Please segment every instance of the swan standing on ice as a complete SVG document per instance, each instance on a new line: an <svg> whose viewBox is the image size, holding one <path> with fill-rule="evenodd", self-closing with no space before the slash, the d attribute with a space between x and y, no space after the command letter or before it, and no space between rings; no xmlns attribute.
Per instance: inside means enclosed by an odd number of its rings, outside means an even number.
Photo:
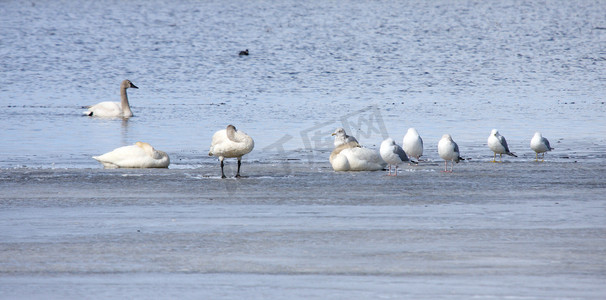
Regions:
<svg viewBox="0 0 606 300"><path fill-rule="evenodd" d="M505 154L515 157L518 156L511 152L510 151L505 137L501 136L496 129L493 129L487 141L488 146L494 153L493 161L491 162L496 162L496 154L500 155L500 162L502 162L502 155Z"/></svg>
<svg viewBox="0 0 606 300"><path fill-rule="evenodd" d="M334 142L334 146L337 147L347 143L354 142L358 143L357 139L355 137L347 135L344 129L342 128L337 128L333 134L332 132L332 136L335 136Z"/></svg>
<svg viewBox="0 0 606 300"><path fill-rule="evenodd" d="M438 153L441 158L445 160L445 168L444 172L452 172L455 161L457 164L460 160L464 160L464 158L460 157L459 147L453 140L450 134L445 134L441 139L438 144ZM447 170L448 161L451 161L452 163L450 171Z"/></svg>
<svg viewBox="0 0 606 300"><path fill-rule="evenodd" d="M391 166L395 165L395 176L397 176L398 163L399 164L403 162L408 162L409 160L404 150L398 145L395 142L392 138L388 138L382 142L380 148L380 153L381 157L385 162L389 164L388 169L388 176L391 176Z"/></svg>
<svg viewBox="0 0 606 300"><path fill-rule="evenodd" d="M411 159L413 157L419 160L423 153L423 141L415 128L409 128L406 134L403 139L402 148Z"/></svg>
<svg viewBox="0 0 606 300"><path fill-rule="evenodd" d="M361 147L357 142L353 141L337 146L332 152L329 159L334 171L373 171L382 170L386 164L376 151L366 148Z"/></svg>
<svg viewBox="0 0 606 300"><path fill-rule="evenodd" d="M544 138L540 132L536 132L531 140L530 145L531 149L536 152L535 153L536 157L535 156L535 161L538 161L538 154L542 152L542 160L544 160L545 151L546 152L555 149L551 147L549 141L545 138Z"/></svg>
<svg viewBox="0 0 606 300"><path fill-rule="evenodd" d="M133 145L118 148L112 151L99 156L93 156L93 158L103 164L104 168L166 168L169 166L170 162L169 156L163 151L155 150L150 144L142 142L137 142Z"/></svg>
<svg viewBox="0 0 606 300"><path fill-rule="evenodd" d="M242 156L252 151L254 147L254 142L252 138L243 132L236 130L235 126L229 124L226 129L220 130L215 133L212 138L212 142L210 147L209 156L214 156L219 157L221 169L221 177L226 178L224 171L224 158L237 158L238 165L237 170L236 177L240 177L241 160Z"/></svg>
<svg viewBox="0 0 606 300"><path fill-rule="evenodd" d="M123 81L120 86L121 98L121 102L114 102L108 101L99 103L95 105L89 106L87 111L83 113L88 116L99 117L117 117L128 118L133 116L129 103L127 95L126 89L131 88L139 89L128 79Z"/></svg>

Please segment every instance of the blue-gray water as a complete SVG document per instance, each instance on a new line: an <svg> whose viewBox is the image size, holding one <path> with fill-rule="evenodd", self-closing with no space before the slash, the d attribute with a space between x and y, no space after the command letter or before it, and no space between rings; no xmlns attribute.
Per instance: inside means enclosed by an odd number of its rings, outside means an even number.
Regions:
<svg viewBox="0 0 606 300"><path fill-rule="evenodd" d="M405 298L597 298L606 293L606 208L601 196L605 193L606 144L606 4L602 1L499 2L435 1L305 1L104 1L79 2L69 1L0 1L0 198L1 212L0 298L186 297L229 298ZM399 178L386 178L382 172L334 174L328 163L332 130L342 125L366 147L376 148L387 135L400 143L408 127L415 127L424 139L426 163L405 169ZM207 154L212 133L231 123L255 138L255 150L244 158L243 180L218 180L218 162ZM91 157L137 141L145 141L171 155L170 170L104 170ZM134 117L127 121L95 119L82 116L83 107L103 101L119 101L119 83L127 77L140 88L128 91ZM455 174L441 174L442 163L436 152L438 139L450 132L468 161L455 165ZM519 158L506 157L504 164L494 164L485 142L492 128L498 128ZM535 163L528 143L536 130L542 132L556 149L546 155L546 163ZM233 174L234 161L228 161L227 174ZM237 56L242 49L250 49L250 56Z"/></svg>

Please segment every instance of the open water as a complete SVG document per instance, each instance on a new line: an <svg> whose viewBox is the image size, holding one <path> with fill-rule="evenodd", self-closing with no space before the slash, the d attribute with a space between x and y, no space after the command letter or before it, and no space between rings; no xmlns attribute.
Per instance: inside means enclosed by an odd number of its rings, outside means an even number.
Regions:
<svg viewBox="0 0 606 300"><path fill-rule="evenodd" d="M0 298L235 298L327 298L460 299L464 298L597 299L606 294L606 183L606 4L602 1L479 1L171 1L0 1ZM396 179L379 172L334 173L328 162L334 128L343 127L366 147L375 148L389 135L399 143L409 127L416 127L425 142L425 163L406 167ZM207 155L212 133L231 123L255 138L255 150L243 158L243 179L220 179L217 160ZM142 140L171 155L169 170L105 170L90 157ZM103 101L119 101L119 83L127 77L140 88L128 91L134 117L128 120L82 117L83 107ZM451 133L467 160L456 165L454 174L443 174L436 143L444 133ZM519 157L495 165L485 142L492 128L499 129ZM528 144L536 130L542 132L556 149L540 164ZM234 161L227 161L226 174L234 174ZM250 56L237 56L247 48Z"/></svg>

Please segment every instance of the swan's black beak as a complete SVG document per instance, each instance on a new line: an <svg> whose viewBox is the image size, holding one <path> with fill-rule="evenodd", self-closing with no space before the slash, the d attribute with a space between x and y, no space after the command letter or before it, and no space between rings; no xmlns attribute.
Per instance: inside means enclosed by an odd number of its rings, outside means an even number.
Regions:
<svg viewBox="0 0 606 300"><path fill-rule="evenodd" d="M129 87L133 88L138 89L138 87L131 83L131 86Z"/></svg>

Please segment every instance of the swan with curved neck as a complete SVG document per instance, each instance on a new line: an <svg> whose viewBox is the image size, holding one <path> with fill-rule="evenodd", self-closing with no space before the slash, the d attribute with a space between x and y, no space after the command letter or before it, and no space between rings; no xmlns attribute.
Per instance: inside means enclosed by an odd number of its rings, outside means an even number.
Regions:
<svg viewBox="0 0 606 300"><path fill-rule="evenodd" d="M143 142L137 142L133 145L120 147L112 151L99 156L95 156L92 158L103 164L104 168L166 168L169 166L170 162L169 156L163 151L155 150L150 144Z"/></svg>
<svg viewBox="0 0 606 300"><path fill-rule="evenodd" d="M128 118L134 116L130 108L126 89L131 88L139 89L129 80L127 79L121 82L120 88L121 98L121 102L115 102L107 101L99 103L95 105L90 106L87 111L84 112L85 115L95 117L117 117Z"/></svg>
<svg viewBox="0 0 606 300"><path fill-rule="evenodd" d="M209 153L209 156L214 156L219 157L221 169L221 177L226 178L224 171L224 158L237 158L238 165L236 177L240 177L240 169L242 156L252 151L254 147L254 142L252 138L245 133L237 130L235 126L229 125L224 129L218 131L213 135Z"/></svg>

